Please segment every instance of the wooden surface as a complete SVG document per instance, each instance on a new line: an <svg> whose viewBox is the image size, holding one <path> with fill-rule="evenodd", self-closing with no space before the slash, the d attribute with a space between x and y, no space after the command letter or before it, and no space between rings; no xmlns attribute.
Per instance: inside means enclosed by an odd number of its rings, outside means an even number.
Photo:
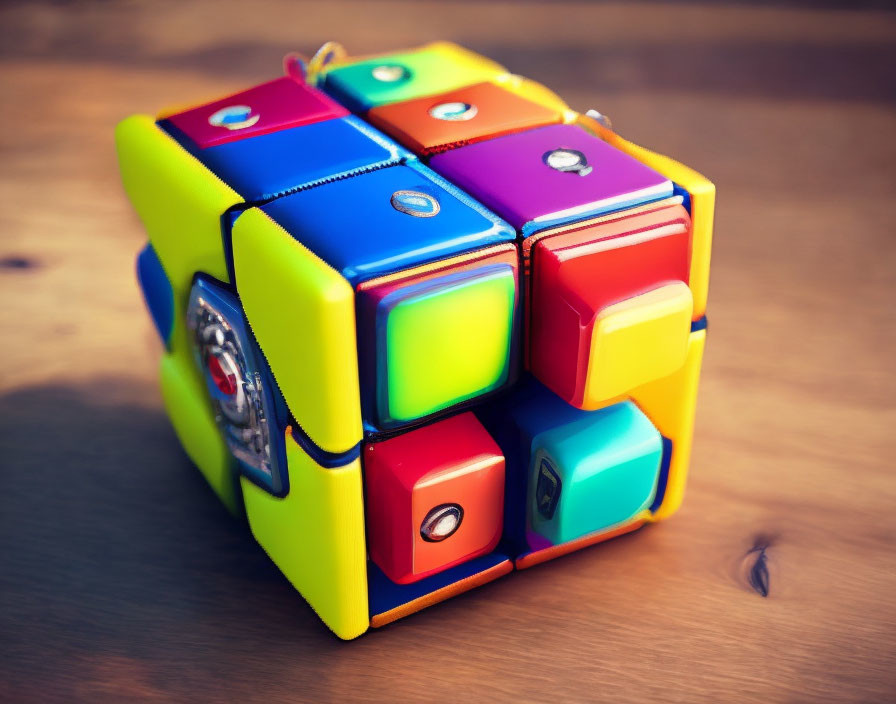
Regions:
<svg viewBox="0 0 896 704"><path fill-rule="evenodd" d="M221 0L195 3L5 3L0 11L0 105L6 118L0 137L0 445L0 701L197 701L496 700L569 701L893 701L896 697L896 415L894 411L896 121L894 81L896 17L890 13L706 4L626 5L397 2L259 5ZM710 333L702 381L691 479L683 510L668 522L504 579L347 644L333 638L252 540L245 526L231 520L186 461L163 414L154 376L159 351L134 283L133 258L145 237L119 186L112 146L112 126L127 114L222 93L277 75L282 54L338 38L355 53L409 46L440 37L455 39L553 87L578 108L596 107L612 116L622 135L691 164L717 181L719 200L710 305ZM762 592L762 563L768 568L767 598Z"/></svg>

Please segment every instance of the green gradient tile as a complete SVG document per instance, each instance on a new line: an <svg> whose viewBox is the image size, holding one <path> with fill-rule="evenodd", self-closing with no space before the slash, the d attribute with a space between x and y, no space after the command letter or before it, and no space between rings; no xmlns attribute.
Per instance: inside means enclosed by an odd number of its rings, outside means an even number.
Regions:
<svg viewBox="0 0 896 704"><path fill-rule="evenodd" d="M513 268L506 265L495 265L475 271L441 277L415 286L395 291L382 300L378 311L379 345L378 401L380 416L395 421L406 421L421 417L497 388L508 379L511 357L516 284Z"/></svg>
<svg viewBox="0 0 896 704"><path fill-rule="evenodd" d="M331 69L323 77L323 89L355 112L362 113L378 105L431 95L482 82L490 81L507 72L504 68L488 59L448 42L437 42L415 51L378 57Z"/></svg>

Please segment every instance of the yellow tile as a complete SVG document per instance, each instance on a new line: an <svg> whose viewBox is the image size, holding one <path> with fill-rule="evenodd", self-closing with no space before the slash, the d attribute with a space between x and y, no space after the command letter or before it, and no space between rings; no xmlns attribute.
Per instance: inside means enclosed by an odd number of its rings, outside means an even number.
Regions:
<svg viewBox="0 0 896 704"><path fill-rule="evenodd" d="M240 197L145 115L133 115L116 126L115 141L124 188L144 226L172 287L174 298L174 321L166 355L161 364L162 391L169 417L186 451L229 510L236 513L240 510L239 488L232 474L230 455L214 421L203 378L194 361L185 316L194 273L204 272L222 281L228 281L219 217L230 207L243 201Z"/></svg>
<svg viewBox="0 0 896 704"><path fill-rule="evenodd" d="M353 289L343 277L297 241L260 209L252 208L240 215L233 227L233 258L238 291L248 320L259 344L269 363L286 402L299 425L318 446L329 452L344 452L357 445L362 435Z"/></svg>
<svg viewBox="0 0 896 704"><path fill-rule="evenodd" d="M359 459L337 468L323 468L307 455L287 431L286 442L289 482L289 494L283 498L277 498L245 479L241 478L247 516L253 535L283 573L331 630L339 637L348 640L361 635L369 625L361 464Z"/></svg>
<svg viewBox="0 0 896 704"><path fill-rule="evenodd" d="M698 384L706 334L705 329L690 333L686 360L680 369L671 375L638 388L631 392L631 397L664 436L672 441L673 448L666 489L662 503L654 513L653 520L662 520L676 511L682 502L690 458Z"/></svg>
<svg viewBox="0 0 896 704"><path fill-rule="evenodd" d="M188 355L164 354L160 364L160 382L165 408L176 434L186 453L230 512L237 516L242 515L242 501L233 458L217 426L205 386L195 373L195 366Z"/></svg>
<svg viewBox="0 0 896 704"><path fill-rule="evenodd" d="M669 375L683 364L686 357L693 302L690 289L682 282L675 282L605 308L598 315L593 328L590 353L582 407L587 410L595 409L604 401L650 381Z"/></svg>

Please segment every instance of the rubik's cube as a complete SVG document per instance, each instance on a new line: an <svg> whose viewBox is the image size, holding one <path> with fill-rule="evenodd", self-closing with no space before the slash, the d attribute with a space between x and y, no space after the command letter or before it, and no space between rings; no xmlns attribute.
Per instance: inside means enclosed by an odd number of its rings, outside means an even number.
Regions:
<svg viewBox="0 0 896 704"><path fill-rule="evenodd" d="M357 60L330 43L309 62L287 56L285 76L213 102L124 120L115 132L123 182L150 238L136 265L144 297L165 347L159 375L166 409L187 453L228 508L245 515L257 541L328 626L347 639L486 582L667 517L681 502L690 451L697 384L703 345L715 187L697 172L621 139L598 113L578 114L547 89L454 44L436 43L406 52Z"/></svg>

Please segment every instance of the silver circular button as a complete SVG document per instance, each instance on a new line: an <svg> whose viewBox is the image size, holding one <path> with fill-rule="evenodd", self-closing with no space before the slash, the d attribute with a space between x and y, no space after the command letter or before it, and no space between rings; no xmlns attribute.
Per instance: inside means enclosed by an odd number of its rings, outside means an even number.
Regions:
<svg viewBox="0 0 896 704"><path fill-rule="evenodd" d="M438 200L434 197L424 192L408 190L400 190L393 193L391 197L391 205L397 210L403 213L416 217L426 218L436 216L440 211L440 205Z"/></svg>
<svg viewBox="0 0 896 704"><path fill-rule="evenodd" d="M232 105L221 109L212 114L208 119L209 124L216 127L222 127L231 130L237 130L246 128L255 125L260 118L260 114L256 113L254 115L251 106L241 105Z"/></svg>
<svg viewBox="0 0 896 704"><path fill-rule="evenodd" d="M464 515L463 508L458 504L442 504L430 510L421 525L420 532L423 539L428 542L439 542L448 538L456 532L460 526Z"/></svg>
<svg viewBox="0 0 896 704"><path fill-rule="evenodd" d="M475 105L458 101L439 103L428 110L430 116L436 119L447 121L466 121L471 119L478 114L478 109Z"/></svg>
<svg viewBox="0 0 896 704"><path fill-rule="evenodd" d="M558 148L547 152L542 157L545 164L551 168L561 172L572 173L577 173L581 176L585 176L592 172L593 167L589 166L585 154L578 150L566 148Z"/></svg>
<svg viewBox="0 0 896 704"><path fill-rule="evenodd" d="M385 64L374 67L371 73L374 79L386 83L393 83L404 79L409 76L408 70L403 66L395 64Z"/></svg>

